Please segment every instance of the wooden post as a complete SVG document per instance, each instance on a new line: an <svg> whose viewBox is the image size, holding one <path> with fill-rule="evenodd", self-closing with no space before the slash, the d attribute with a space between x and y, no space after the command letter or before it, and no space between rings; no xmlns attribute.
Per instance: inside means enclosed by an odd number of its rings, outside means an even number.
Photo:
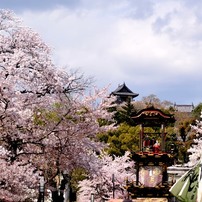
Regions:
<svg viewBox="0 0 202 202"><path fill-rule="evenodd" d="M162 133L161 131L161 151L165 152L165 126L163 123L161 126Z"/></svg>
<svg viewBox="0 0 202 202"><path fill-rule="evenodd" d="M139 142L140 146L139 144L140 150L141 151L143 151L143 140L144 132L144 128L142 124L140 124L140 133Z"/></svg>

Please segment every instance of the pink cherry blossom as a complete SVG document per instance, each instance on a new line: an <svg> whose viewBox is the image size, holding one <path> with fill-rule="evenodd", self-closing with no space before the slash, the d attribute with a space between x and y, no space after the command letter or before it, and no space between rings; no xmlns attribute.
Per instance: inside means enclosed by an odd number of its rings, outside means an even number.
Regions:
<svg viewBox="0 0 202 202"><path fill-rule="evenodd" d="M96 170L91 162L93 155L92 151L100 151L104 145L97 141L96 137L97 133L105 131L114 126L108 126L100 127L99 120L102 119L111 120L112 116L107 110L114 98L108 98L107 88L101 89L92 88L91 80L85 77L77 71L65 70L54 65L51 58L51 50L42 40L38 34L31 29L23 25L22 21L17 18L11 11L4 10L0 10L0 134L1 152L0 159L1 163L0 182L0 199L7 201L21 201L27 198L36 198L38 194L39 178L39 172L44 175L46 188L51 188L56 176L60 175L64 170L70 172L76 167L82 167L90 172Z"/></svg>

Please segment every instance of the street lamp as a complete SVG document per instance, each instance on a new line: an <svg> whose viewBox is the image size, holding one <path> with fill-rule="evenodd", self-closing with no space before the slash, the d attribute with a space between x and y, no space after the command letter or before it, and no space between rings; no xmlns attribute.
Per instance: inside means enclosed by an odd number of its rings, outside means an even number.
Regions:
<svg viewBox="0 0 202 202"><path fill-rule="evenodd" d="M90 202L94 202L94 193L91 193Z"/></svg>
<svg viewBox="0 0 202 202"><path fill-rule="evenodd" d="M44 187L45 183L44 176L40 176L40 180L39 191L39 195L38 202L44 202Z"/></svg>

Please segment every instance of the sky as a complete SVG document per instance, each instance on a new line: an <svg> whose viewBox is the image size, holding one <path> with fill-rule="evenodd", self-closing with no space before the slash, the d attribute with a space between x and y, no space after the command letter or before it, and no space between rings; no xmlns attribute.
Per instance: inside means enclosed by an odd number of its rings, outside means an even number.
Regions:
<svg viewBox="0 0 202 202"><path fill-rule="evenodd" d="M109 92L114 91L119 85L125 83L135 93L140 94L135 100L140 100L144 97L153 94L157 96L160 100L167 100L177 104L192 104L196 105L202 102L202 14L202 1L194 0L33 0L1 0L0 8L11 10L24 21L24 24L40 34L42 38L53 50L53 58L56 65L70 69L76 69L83 73L85 77L93 77L95 81L94 84L100 88L110 85Z"/></svg>

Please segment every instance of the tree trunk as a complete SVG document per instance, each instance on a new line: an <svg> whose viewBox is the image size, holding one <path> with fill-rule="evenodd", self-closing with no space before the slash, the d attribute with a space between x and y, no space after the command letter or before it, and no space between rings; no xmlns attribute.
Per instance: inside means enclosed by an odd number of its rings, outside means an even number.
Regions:
<svg viewBox="0 0 202 202"><path fill-rule="evenodd" d="M58 191L52 191L52 202L64 202L63 191L60 191L58 194Z"/></svg>

